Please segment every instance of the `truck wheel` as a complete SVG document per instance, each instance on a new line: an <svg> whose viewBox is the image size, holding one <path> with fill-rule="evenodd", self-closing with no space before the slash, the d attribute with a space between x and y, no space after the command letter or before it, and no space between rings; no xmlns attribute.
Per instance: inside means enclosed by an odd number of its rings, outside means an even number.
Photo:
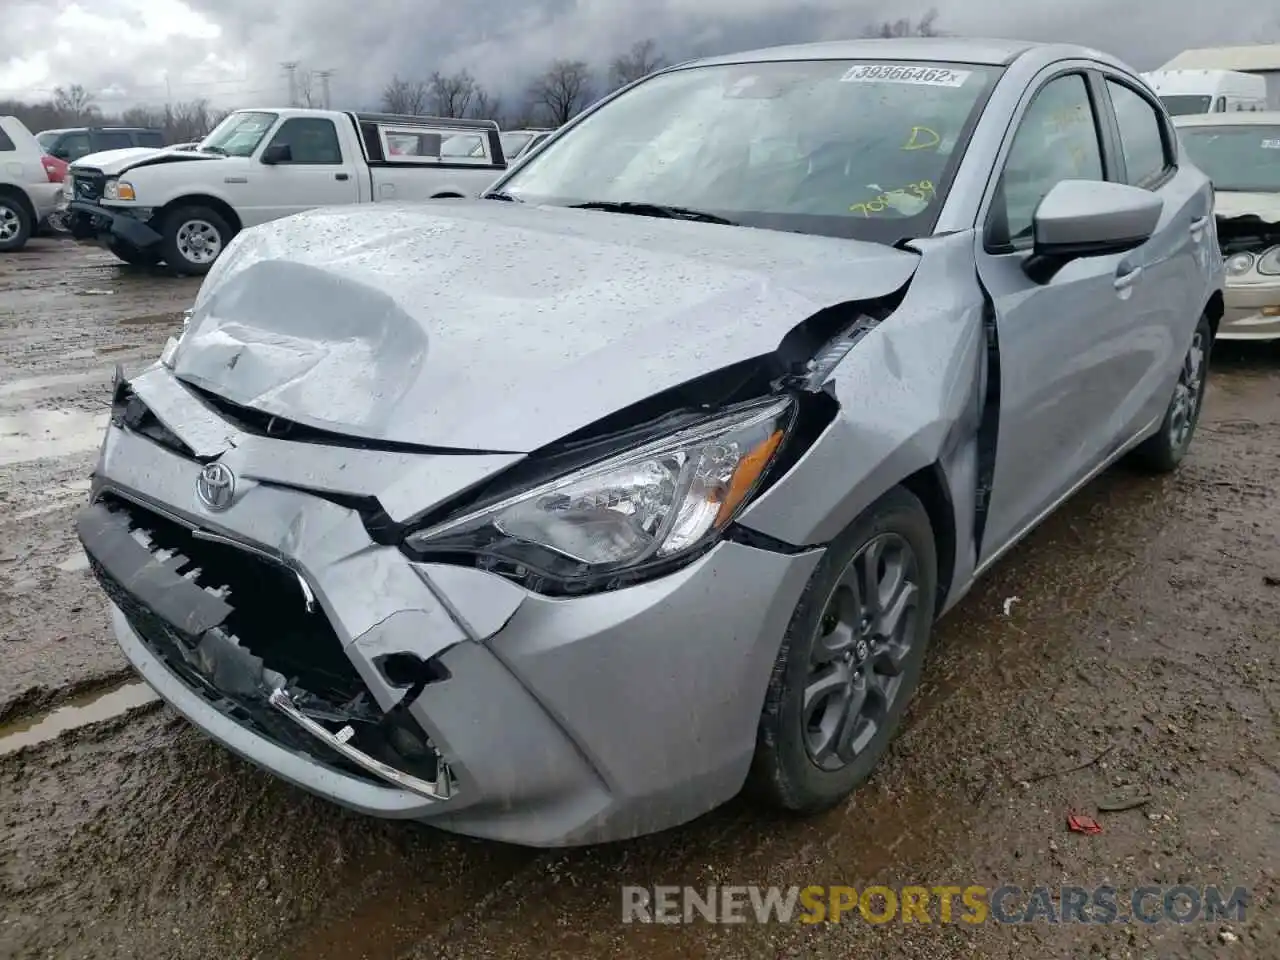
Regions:
<svg viewBox="0 0 1280 960"><path fill-rule="evenodd" d="M233 231L224 219L214 210L200 206L183 206L172 211L165 217L162 229L162 257L172 270L180 274L205 275L232 237Z"/></svg>
<svg viewBox="0 0 1280 960"><path fill-rule="evenodd" d="M113 240L108 245L109 251L126 264L139 267L149 267L157 264L158 259L154 253L146 252L126 242L118 240Z"/></svg>
<svg viewBox="0 0 1280 960"><path fill-rule="evenodd" d="M0 198L0 252L15 252L23 248L31 236L32 226L31 217L24 203L13 194L2 194Z"/></svg>

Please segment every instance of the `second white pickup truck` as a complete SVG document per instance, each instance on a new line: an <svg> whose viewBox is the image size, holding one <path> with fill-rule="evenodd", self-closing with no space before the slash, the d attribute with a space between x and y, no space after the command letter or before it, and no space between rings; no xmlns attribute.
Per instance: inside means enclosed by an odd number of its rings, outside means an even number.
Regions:
<svg viewBox="0 0 1280 960"><path fill-rule="evenodd" d="M507 168L497 124L492 121L415 117L292 108L240 110L231 114L194 149L125 149L89 155L73 164L68 175L67 227L75 238L100 242L128 264L164 263L177 273L204 275L236 233L246 228L318 206L472 196L479 194Z"/></svg>

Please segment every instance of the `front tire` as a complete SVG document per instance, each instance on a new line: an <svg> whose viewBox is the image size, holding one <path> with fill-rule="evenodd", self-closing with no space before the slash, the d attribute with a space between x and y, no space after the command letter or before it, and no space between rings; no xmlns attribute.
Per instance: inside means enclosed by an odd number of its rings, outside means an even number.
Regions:
<svg viewBox="0 0 1280 960"><path fill-rule="evenodd" d="M749 786L771 805L796 813L814 813L837 805L868 777L895 734L904 710L919 680L936 610L938 572L935 541L928 515L918 498L901 486L885 495L830 544L797 605L777 657L762 712Z"/></svg>
<svg viewBox="0 0 1280 960"><path fill-rule="evenodd" d="M31 237L33 225L31 216L23 202L11 194L2 194L0 198L0 252L15 252L21 250Z"/></svg>
<svg viewBox="0 0 1280 960"><path fill-rule="evenodd" d="M1206 386L1213 334L1207 317L1202 315L1183 360L1174 392L1158 431L1133 451L1133 462L1151 473L1167 473L1176 469L1188 450L1201 414Z"/></svg>
<svg viewBox="0 0 1280 960"><path fill-rule="evenodd" d="M170 211L164 219L162 229L162 257L172 270L180 274L201 276L207 273L231 239L234 232L225 219L212 209L200 206L183 206Z"/></svg>

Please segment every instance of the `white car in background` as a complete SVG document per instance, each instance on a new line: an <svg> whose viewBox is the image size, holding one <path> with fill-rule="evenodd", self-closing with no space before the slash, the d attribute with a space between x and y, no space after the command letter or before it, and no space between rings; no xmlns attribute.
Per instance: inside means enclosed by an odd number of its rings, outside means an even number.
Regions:
<svg viewBox="0 0 1280 960"><path fill-rule="evenodd" d="M1215 191L1215 216L1219 243L1225 260L1224 312L1217 339L1280 340L1280 111L1181 116L1174 119L1183 151L1212 181Z"/></svg>
<svg viewBox="0 0 1280 960"><path fill-rule="evenodd" d="M0 115L0 252L14 252L24 247L38 224L54 211L62 185L56 178L58 171L34 136L17 117Z"/></svg>

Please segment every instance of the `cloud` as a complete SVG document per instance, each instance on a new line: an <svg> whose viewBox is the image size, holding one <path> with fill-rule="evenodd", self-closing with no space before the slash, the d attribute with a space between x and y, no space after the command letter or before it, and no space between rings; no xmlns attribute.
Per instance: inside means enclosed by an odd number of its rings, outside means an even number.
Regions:
<svg viewBox="0 0 1280 960"><path fill-rule="evenodd" d="M1198 0L1072 0L944 0L889 3L884 0L615 0L279 0L88 0L0 0L4 5L5 54L0 54L0 97L46 98L54 86L78 83L95 92L103 108L114 109L135 103L204 97L217 104L280 103L286 96L281 61L298 61L304 70L333 70L333 99L352 106L375 104L381 87L393 73L413 77L468 68L493 91L515 96L531 75L555 57L580 58L601 66L637 40L652 36L672 59L794 41L855 36L874 21L920 15L936 5L941 29L958 34L1076 41L1112 52L1147 70L1186 47L1280 39L1280 14L1265 4L1246 5L1224 17L1221 8Z"/></svg>

